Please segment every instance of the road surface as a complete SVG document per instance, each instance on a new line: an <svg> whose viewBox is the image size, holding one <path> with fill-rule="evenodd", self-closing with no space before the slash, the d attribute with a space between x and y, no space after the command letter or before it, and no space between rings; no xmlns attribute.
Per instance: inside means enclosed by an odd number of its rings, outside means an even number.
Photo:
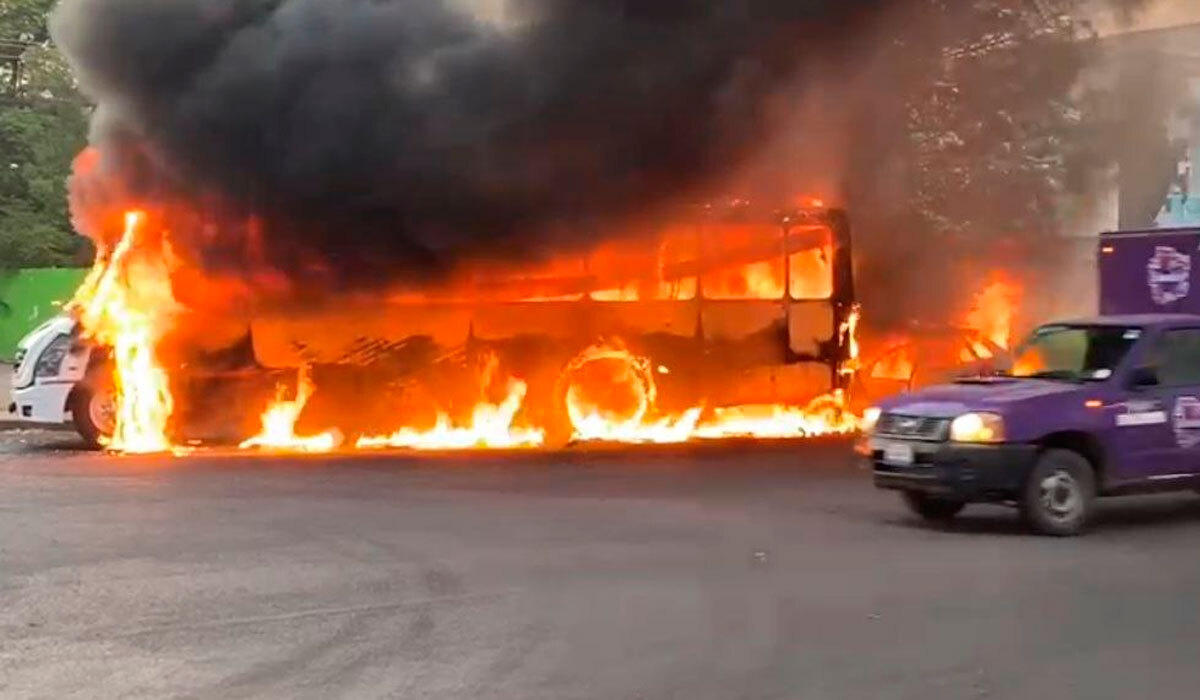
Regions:
<svg viewBox="0 0 1200 700"><path fill-rule="evenodd" d="M182 459L105 457L63 449L66 435L0 435L0 698L425 698L746 700L1193 697L1200 682L1200 555L1200 498L1188 495L1118 502L1104 506L1094 534L1078 540L1027 537L1005 508L974 508L951 530L929 529L905 515L893 496L873 491L844 443L524 456L250 458L209 455Z"/></svg>

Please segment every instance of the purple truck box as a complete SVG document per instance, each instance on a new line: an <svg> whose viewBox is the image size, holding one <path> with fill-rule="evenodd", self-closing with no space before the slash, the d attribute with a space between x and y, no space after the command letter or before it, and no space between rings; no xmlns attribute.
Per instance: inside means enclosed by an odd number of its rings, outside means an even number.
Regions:
<svg viewBox="0 0 1200 700"><path fill-rule="evenodd" d="M1033 529L1050 535L1074 535L1086 528L1096 498L1146 492L1200 489L1200 278L1200 261L1200 229L1104 233L1099 245L1101 316L1047 324L1037 329L1015 353L1011 371L994 376L963 378L955 383L891 397L867 413L868 428L858 449L870 462L877 487L899 491L912 511L929 520L949 520L970 503L989 502L1015 504Z"/></svg>

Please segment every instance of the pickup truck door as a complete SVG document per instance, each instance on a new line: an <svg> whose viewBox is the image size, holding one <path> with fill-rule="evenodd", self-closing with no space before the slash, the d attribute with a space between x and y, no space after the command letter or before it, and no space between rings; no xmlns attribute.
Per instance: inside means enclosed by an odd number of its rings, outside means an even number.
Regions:
<svg viewBox="0 0 1200 700"><path fill-rule="evenodd" d="M1146 400L1158 402L1165 414L1166 421L1155 430L1150 426L1153 437L1147 432L1148 441L1143 444L1144 451L1135 462L1140 463L1144 477L1151 480L1167 480L1200 474L1200 328L1176 328L1164 331L1154 342L1150 355L1150 365L1156 372L1160 385L1143 390Z"/></svg>

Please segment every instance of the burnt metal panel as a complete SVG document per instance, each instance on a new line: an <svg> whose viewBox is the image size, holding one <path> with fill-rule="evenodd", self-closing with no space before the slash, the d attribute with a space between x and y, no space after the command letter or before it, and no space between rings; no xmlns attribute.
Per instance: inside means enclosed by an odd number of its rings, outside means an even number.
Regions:
<svg viewBox="0 0 1200 700"><path fill-rule="evenodd" d="M701 308L701 321L704 338L711 340L740 340L766 332L775 327L786 328L787 314L784 300L739 300L721 301L709 300L704 302Z"/></svg>
<svg viewBox="0 0 1200 700"><path fill-rule="evenodd" d="M254 352L260 364L271 368L294 367L303 364L367 364L388 353L394 346L412 338L424 338L439 346L454 347L463 344L470 335L472 312L471 307L451 305L388 305L376 304L323 310L299 316L289 315L265 315L252 322Z"/></svg>

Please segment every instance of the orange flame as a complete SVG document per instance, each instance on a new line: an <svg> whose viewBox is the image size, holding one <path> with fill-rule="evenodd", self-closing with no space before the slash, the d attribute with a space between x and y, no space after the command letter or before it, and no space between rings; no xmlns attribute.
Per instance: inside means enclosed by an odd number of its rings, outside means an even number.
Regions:
<svg viewBox="0 0 1200 700"><path fill-rule="evenodd" d="M111 450L128 453L151 453L173 450L173 445L167 435L167 428L174 406L167 373L157 358L157 346L163 334L162 320L175 306L163 249L154 254L153 246L145 246L142 231L145 213L132 211L126 213L123 235L111 250L99 249L96 262L71 303L88 337L111 348L117 404L115 431L106 446Z"/></svg>
<svg viewBox="0 0 1200 700"><path fill-rule="evenodd" d="M816 399L804 407L773 404L715 408L709 416L704 416L704 406L695 406L676 415L657 415L657 388L649 360L635 355L620 344L594 345L572 361L564 372L567 389L565 399L575 441L670 444L699 439L719 439L735 437L780 438L852 433L859 428L859 419L847 409L844 394L839 390Z"/></svg>
<svg viewBox="0 0 1200 700"><path fill-rule="evenodd" d="M567 386L565 401L575 440L632 443L671 443L685 441L693 431L701 413L700 409L694 409L678 417L662 417L651 419L657 400L657 388L651 363L645 358L635 356L617 342L611 345L597 345L587 349L570 363L564 371Z"/></svg>
<svg viewBox="0 0 1200 700"><path fill-rule="evenodd" d="M505 396L498 404L482 400L474 405L469 424L456 426L448 413L439 410L434 428L423 430L405 427L387 436L363 436L356 441L356 448L363 449L398 448L421 450L505 449L538 447L545 443L545 433L542 429L515 427L516 417L523 404L528 388L524 381L510 377L505 381ZM499 358L493 354L487 357L483 368L480 386L485 389L492 384L499 365Z"/></svg>
<svg viewBox="0 0 1200 700"><path fill-rule="evenodd" d="M915 364L911 347L906 345L900 345L887 350L881 359L875 363L870 372L871 378L904 381L911 380L915 371Z"/></svg>
<svg viewBox="0 0 1200 700"><path fill-rule="evenodd" d="M839 328L839 342L847 348L847 358L839 369L839 373L844 376L852 376L861 368L861 349L858 337L858 330L862 317L861 308L856 305L851 310Z"/></svg>
<svg viewBox="0 0 1200 700"><path fill-rule="evenodd" d="M278 386L275 399L261 415L262 429L259 434L242 442L239 447L243 449L256 448L272 450L310 452L327 452L336 448L341 440L340 434L336 431L329 431L313 436L296 436L295 426L305 406L315 390L315 386L310 377L308 367L302 367L299 371L295 398L289 400L285 398L286 388L282 385Z"/></svg>
<svg viewBox="0 0 1200 700"><path fill-rule="evenodd" d="M975 297L973 307L967 314L964 320L967 327L975 331L979 337L971 342L972 348L977 356L984 359L992 357L993 353L986 343L989 342L1002 349L1010 349L1014 319L1021 292L1020 287L1001 279L990 284Z"/></svg>
<svg viewBox="0 0 1200 700"><path fill-rule="evenodd" d="M847 409L845 397L840 389L831 393L818 397L803 407L774 404L760 405L746 405L715 409L713 419L697 427L694 436L706 439L719 439L735 437L776 438L808 437L838 434L847 434L857 431L860 425L859 418Z"/></svg>

